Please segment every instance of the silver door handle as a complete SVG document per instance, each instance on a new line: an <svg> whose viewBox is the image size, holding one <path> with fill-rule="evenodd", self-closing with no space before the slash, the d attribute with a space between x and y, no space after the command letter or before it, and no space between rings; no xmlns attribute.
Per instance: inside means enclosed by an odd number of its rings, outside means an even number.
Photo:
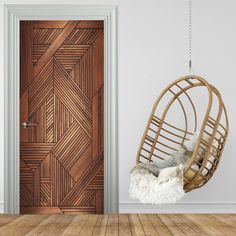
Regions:
<svg viewBox="0 0 236 236"><path fill-rule="evenodd" d="M30 128L29 127L34 125L38 125L38 123L31 123L27 121L28 122L23 122L22 125L22 127L26 129L26 128Z"/></svg>

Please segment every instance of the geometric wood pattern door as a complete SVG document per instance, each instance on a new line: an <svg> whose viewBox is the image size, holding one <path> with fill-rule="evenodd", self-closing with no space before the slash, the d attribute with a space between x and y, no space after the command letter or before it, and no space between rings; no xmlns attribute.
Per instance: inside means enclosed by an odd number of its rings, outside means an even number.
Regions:
<svg viewBox="0 0 236 236"><path fill-rule="evenodd" d="M81 213L103 213L103 146L104 129L103 102L104 98L103 93L104 44L103 21L20 21L20 121L21 125L20 132L20 213L76 214ZM22 125L23 121L30 125L25 129Z"/></svg>

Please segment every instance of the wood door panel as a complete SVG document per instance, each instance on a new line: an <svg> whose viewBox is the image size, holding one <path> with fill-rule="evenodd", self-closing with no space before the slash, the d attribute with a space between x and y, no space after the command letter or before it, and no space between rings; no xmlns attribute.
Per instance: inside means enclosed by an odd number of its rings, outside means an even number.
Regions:
<svg viewBox="0 0 236 236"><path fill-rule="evenodd" d="M20 123L28 121L35 124L26 129L21 126L20 135L20 209L21 213L75 214L80 213L103 213L103 138L104 134L103 95L104 40L103 33L103 21L20 21L20 51L21 55L20 68L21 93L20 102Z"/></svg>

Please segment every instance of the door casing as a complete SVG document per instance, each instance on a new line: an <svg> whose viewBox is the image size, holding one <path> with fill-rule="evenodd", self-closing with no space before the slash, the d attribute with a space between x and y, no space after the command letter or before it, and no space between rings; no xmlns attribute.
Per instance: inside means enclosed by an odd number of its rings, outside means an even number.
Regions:
<svg viewBox="0 0 236 236"><path fill-rule="evenodd" d="M104 213L118 213L118 123L118 119L117 62L117 6L77 5L41 5L36 4L32 5L24 4L19 5L11 4L4 6L5 11L4 16L5 21L4 28L4 92L4 164L4 213L19 214L19 208L19 129L20 125L19 118L19 86L20 82L19 69L19 21L22 20L104 20Z"/></svg>

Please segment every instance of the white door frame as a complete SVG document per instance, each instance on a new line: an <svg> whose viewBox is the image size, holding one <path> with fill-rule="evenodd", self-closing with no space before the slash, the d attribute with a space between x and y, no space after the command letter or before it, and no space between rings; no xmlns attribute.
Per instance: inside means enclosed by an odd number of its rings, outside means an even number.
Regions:
<svg viewBox="0 0 236 236"><path fill-rule="evenodd" d="M5 6L4 45L5 50L4 55L4 64L5 99L4 136L5 140L4 153L4 213L19 213L19 130L20 126L19 121L19 55L19 20L100 20L104 20L104 36L105 41L104 58L105 62L104 71L104 213L114 213L118 212L118 141L117 135L118 127L117 117L118 119L117 88L117 6L91 5L34 5L22 4L20 5L10 4Z"/></svg>

